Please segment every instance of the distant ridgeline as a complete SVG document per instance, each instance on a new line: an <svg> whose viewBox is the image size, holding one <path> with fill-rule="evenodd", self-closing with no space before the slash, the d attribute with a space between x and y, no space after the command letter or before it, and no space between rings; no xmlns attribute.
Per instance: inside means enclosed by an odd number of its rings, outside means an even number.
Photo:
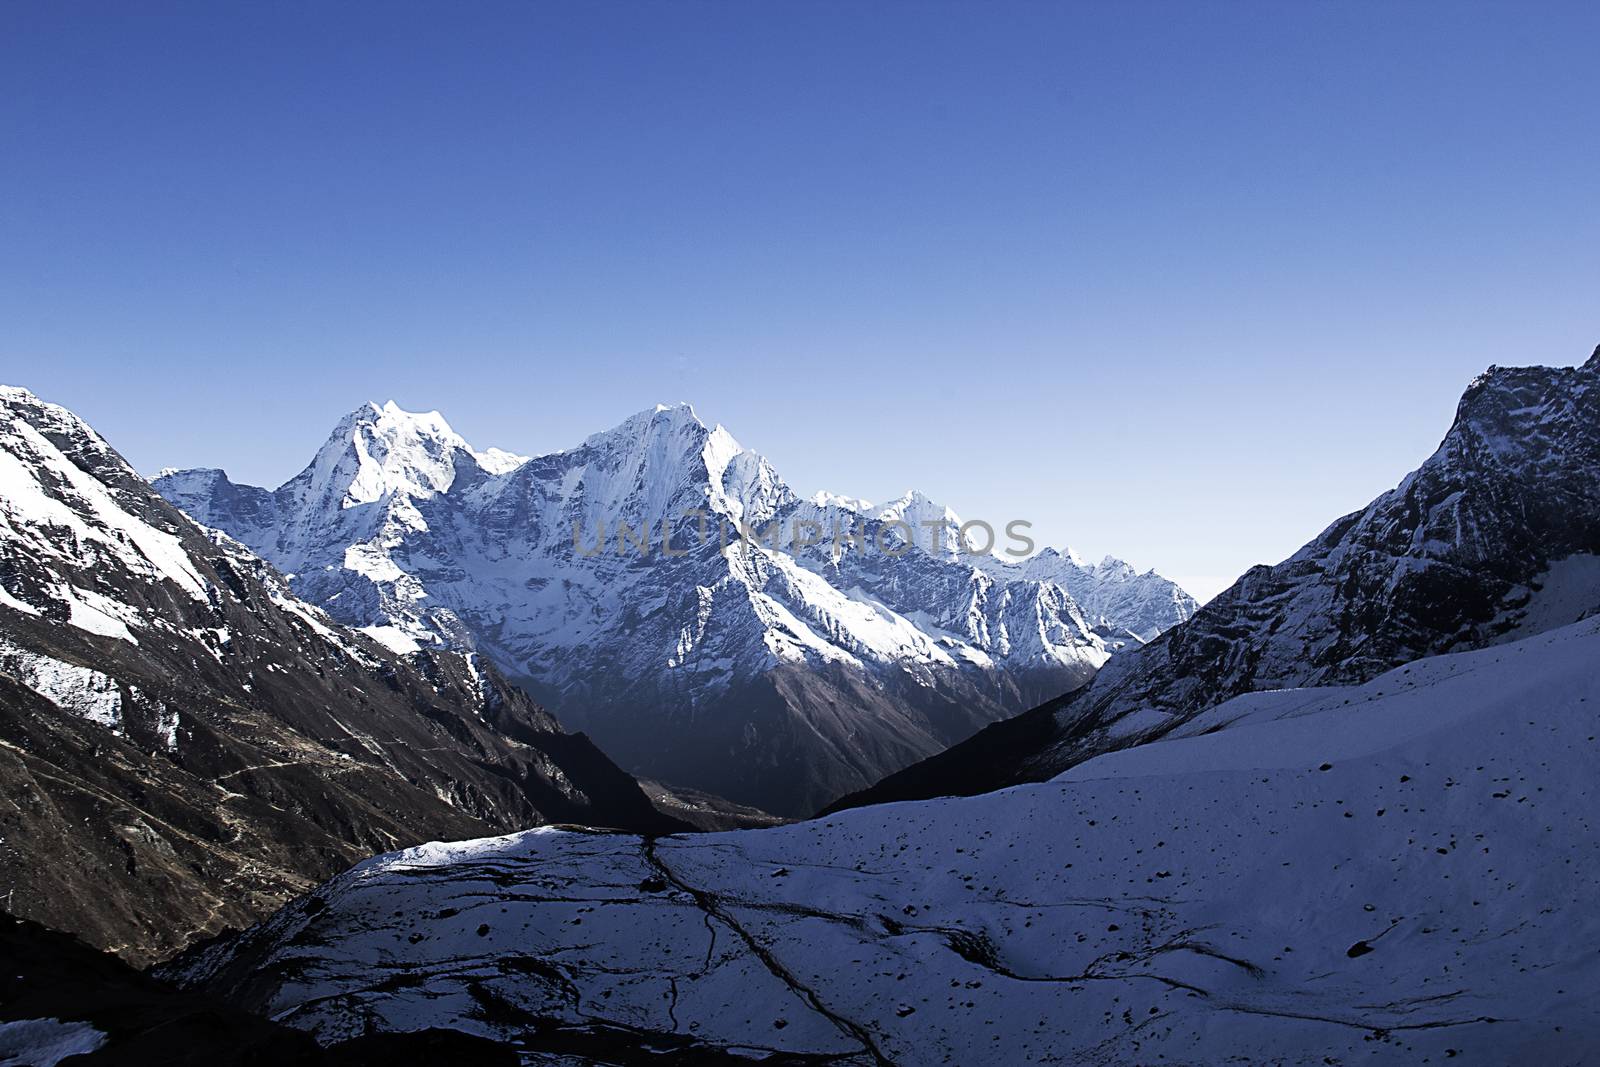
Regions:
<svg viewBox="0 0 1600 1067"><path fill-rule="evenodd" d="M968 523L916 492L883 508L828 494L799 499L760 455L742 448L722 427L706 427L687 405L647 410L570 450L530 459L472 449L435 413L415 416L391 405L360 408L342 421L303 472L275 491L236 485L218 470L167 472L154 483L165 496L202 523L226 531L291 575L295 593L397 649L474 648L632 771L786 814L801 815L1034 704L1079 687L1117 650L1137 646L1192 614L1196 603L1171 581L1111 559L1095 567L1051 549L1019 562L1008 556L1028 540L1022 522Z"/></svg>

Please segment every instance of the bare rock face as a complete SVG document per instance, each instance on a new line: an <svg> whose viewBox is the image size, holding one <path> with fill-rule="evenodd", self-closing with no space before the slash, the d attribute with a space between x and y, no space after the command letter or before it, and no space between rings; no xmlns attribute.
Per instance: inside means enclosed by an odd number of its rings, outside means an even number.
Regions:
<svg viewBox="0 0 1600 1067"><path fill-rule="evenodd" d="M11 914L40 921L139 962L168 955L196 937L251 922L362 856L416 841L470 837L562 820L646 830L680 825L657 814L637 785L583 737L563 733L556 721L476 655L438 649L400 655L295 598L281 574L229 537L201 528L159 496L90 428L65 410L10 388L0 391L0 790L0 891Z"/></svg>
<svg viewBox="0 0 1600 1067"><path fill-rule="evenodd" d="M1098 753L1158 737L1233 695L1262 690L1359 682L1422 656L1479 647L1576 621L1600 606L1600 356L1576 368L1493 368L1471 383L1438 450L1417 470L1366 508L1340 519L1292 557L1276 566L1258 566L1188 620L1142 648L1114 658L1089 687L990 729L843 802L840 806L975 791L1046 779Z"/></svg>
<svg viewBox="0 0 1600 1067"><path fill-rule="evenodd" d="M398 648L475 649L633 772L787 815L801 815L1039 702L1080 687L1118 649L1134 646L1192 612L1193 602L1168 580L1111 562L1083 568L1063 557L1026 567L959 551L960 520L917 492L880 509L840 497L797 498L767 461L683 405L647 410L569 450L532 459L475 451L435 414L410 414L392 406L367 405L342 421L304 472L275 491L235 485L218 471L170 472L156 488L197 520L234 535L289 574L297 594Z"/></svg>

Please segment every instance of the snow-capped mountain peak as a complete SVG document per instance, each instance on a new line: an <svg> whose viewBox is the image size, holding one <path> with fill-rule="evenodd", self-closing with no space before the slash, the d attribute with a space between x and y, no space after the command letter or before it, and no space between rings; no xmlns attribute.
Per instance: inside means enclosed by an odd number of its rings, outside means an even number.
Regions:
<svg viewBox="0 0 1600 1067"><path fill-rule="evenodd" d="M933 500L919 490L911 489L894 501L878 510L875 517L882 522L890 524L903 524L911 530L910 539L915 545L936 555L948 557L966 554L971 545L963 545L960 529L963 521L954 510ZM905 528L895 527L896 534L905 537Z"/></svg>
<svg viewBox="0 0 1600 1067"><path fill-rule="evenodd" d="M1127 562L1108 554L1094 568L1096 575L1104 580L1125 581L1138 576L1139 572Z"/></svg>
<svg viewBox="0 0 1600 1067"><path fill-rule="evenodd" d="M306 471L275 493L233 485L220 475L182 472L161 479L157 487L202 523L224 529L296 576L296 591L394 648L467 646L478 650L625 761L656 776L798 815L1013 712L1082 684L1124 640L1119 631L1156 629L1185 615L1123 617L1115 606L1080 612L1074 590L959 550L960 516L916 491L882 509L828 494L802 501L766 459L684 404L652 406L566 450L531 459L498 476L442 419L369 404L343 421ZM921 551L895 551L904 522Z"/></svg>
<svg viewBox="0 0 1600 1067"><path fill-rule="evenodd" d="M619 440L639 440L649 435L652 429L674 431L681 428L691 432L709 433L710 429L698 416L692 405L685 401L672 404L657 404L636 413L614 426L589 435L580 447L604 446Z"/></svg>
<svg viewBox="0 0 1600 1067"><path fill-rule="evenodd" d="M508 473L526 462L530 458L495 447L491 447L475 454L480 465L493 476Z"/></svg>
<svg viewBox="0 0 1600 1067"><path fill-rule="evenodd" d="M870 501L861 498L851 497L833 493L825 490L820 490L809 497L809 502L819 509L837 508L860 513L870 512L874 506Z"/></svg>
<svg viewBox="0 0 1600 1067"><path fill-rule="evenodd" d="M1014 567L1024 576L1033 580L1053 582L1066 590L1079 605L1088 619L1100 626L1126 630L1142 641L1149 641L1168 628L1193 616L1199 604L1175 583L1152 570L1141 573L1123 560L1107 554L1098 564L1090 565L1070 547L1062 552L1048 547Z"/></svg>
<svg viewBox="0 0 1600 1067"><path fill-rule="evenodd" d="M1063 561L1081 570L1092 570L1093 568L1082 555L1070 546L1059 550L1047 545L1028 561L1038 567L1053 567L1060 566Z"/></svg>
<svg viewBox="0 0 1600 1067"><path fill-rule="evenodd" d="M519 458L497 450L491 457L480 456L436 411L421 413L406 412L391 400L381 406L370 402L343 417L309 466L288 484L302 501L319 502L325 507L347 508L377 501L389 495L425 497L449 490L457 478L459 464L464 460L488 473L500 473L515 466Z"/></svg>
<svg viewBox="0 0 1600 1067"><path fill-rule="evenodd" d="M725 518L729 523L766 521L777 507L794 496L763 456L743 448L722 425L708 426L687 402L644 409L611 429L590 435L579 447L545 457L523 474L529 485L544 485L542 492L565 498L573 518L586 528L625 522L634 527L678 521L686 510L700 510Z"/></svg>

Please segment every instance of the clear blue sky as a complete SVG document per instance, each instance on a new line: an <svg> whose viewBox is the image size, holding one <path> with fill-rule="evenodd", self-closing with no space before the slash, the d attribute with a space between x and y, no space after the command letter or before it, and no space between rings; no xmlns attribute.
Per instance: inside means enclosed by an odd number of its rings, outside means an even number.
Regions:
<svg viewBox="0 0 1600 1067"><path fill-rule="evenodd" d="M1591 4L1189 3L1100 4L538 3L209 5L10 3L0 6L0 377L79 410L141 467L222 465L238 479L274 485L298 470L338 417L367 398L442 412L474 443L532 453L567 446L651 403L683 399L771 458L793 486L886 499L914 485L972 517L1031 519L1045 539L1158 567L1207 593L1254 562L1280 560L1336 516L1390 486L1434 447L1467 380L1489 363L1578 363L1600 340L1600 63L1600 7Z"/></svg>

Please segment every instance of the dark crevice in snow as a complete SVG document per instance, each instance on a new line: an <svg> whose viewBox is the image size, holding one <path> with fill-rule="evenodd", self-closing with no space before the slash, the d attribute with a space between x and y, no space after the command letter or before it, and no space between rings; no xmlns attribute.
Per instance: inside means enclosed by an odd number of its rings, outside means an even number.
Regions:
<svg viewBox="0 0 1600 1067"><path fill-rule="evenodd" d="M1417 1023L1393 1023L1377 1026L1367 1021L1344 1019L1312 1013L1305 1013L1241 1004L1217 1004L1218 1009L1247 1014L1324 1023L1382 1034L1398 1031L1428 1030L1484 1023L1492 1023L1504 1021L1488 1016L1449 1020L1435 1020Z"/></svg>
<svg viewBox="0 0 1600 1067"><path fill-rule="evenodd" d="M828 1008L816 992L802 982L728 912L718 895L689 885L660 857L654 836L641 837L641 854L646 863L674 888L690 897L705 915L730 929L771 974L806 1002L815 1013L821 1016L856 1043L881 1067L892 1067L893 1063L878 1046L872 1034L866 1027Z"/></svg>

